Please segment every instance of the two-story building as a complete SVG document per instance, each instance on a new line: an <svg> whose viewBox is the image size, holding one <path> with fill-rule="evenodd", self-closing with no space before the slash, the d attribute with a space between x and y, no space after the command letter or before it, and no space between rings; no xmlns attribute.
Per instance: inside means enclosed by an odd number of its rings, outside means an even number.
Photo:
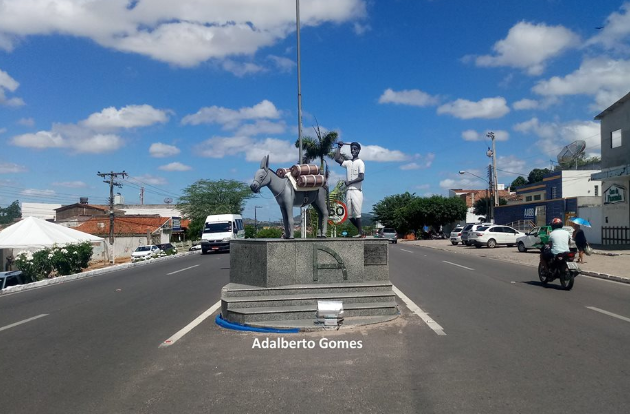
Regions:
<svg viewBox="0 0 630 414"><path fill-rule="evenodd" d="M501 224L510 224L516 227L522 227L514 223L527 222L534 226L546 225L554 218L560 218L566 222L569 218L577 216L587 219L594 225L592 229L584 229L587 239L594 243L598 243L596 239L598 234L594 229L599 229L599 214L601 202L601 189L602 183L591 179L594 170L561 170L546 175L541 182L531 183L515 189L520 201L503 206L495 207L495 222Z"/></svg>
<svg viewBox="0 0 630 414"><path fill-rule="evenodd" d="M630 92L595 117L595 119L601 121L601 150L602 170L591 175L592 180L601 180L603 189L602 196L603 205L601 211L601 243L605 245L630 245L630 210L628 198L628 191L630 187Z"/></svg>

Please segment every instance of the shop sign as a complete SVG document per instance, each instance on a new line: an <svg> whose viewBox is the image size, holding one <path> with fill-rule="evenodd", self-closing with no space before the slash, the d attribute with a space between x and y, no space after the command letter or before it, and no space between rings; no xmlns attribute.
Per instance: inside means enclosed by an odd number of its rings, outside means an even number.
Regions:
<svg viewBox="0 0 630 414"><path fill-rule="evenodd" d="M604 204L613 204L621 202L625 202L625 187L616 184L612 184L608 189L604 191Z"/></svg>

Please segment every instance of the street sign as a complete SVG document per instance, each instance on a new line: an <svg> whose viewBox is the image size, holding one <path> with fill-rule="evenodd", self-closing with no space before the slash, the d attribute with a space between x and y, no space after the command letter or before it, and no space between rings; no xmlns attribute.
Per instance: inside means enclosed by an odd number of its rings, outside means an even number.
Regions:
<svg viewBox="0 0 630 414"><path fill-rule="evenodd" d="M329 209L329 219L328 221L330 225L337 225L343 223L347 218L347 209L346 205L342 202L337 200L331 202Z"/></svg>

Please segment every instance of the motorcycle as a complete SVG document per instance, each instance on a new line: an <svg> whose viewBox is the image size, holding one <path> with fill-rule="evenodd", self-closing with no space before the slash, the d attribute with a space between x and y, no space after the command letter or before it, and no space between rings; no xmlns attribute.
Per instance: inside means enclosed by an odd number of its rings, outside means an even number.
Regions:
<svg viewBox="0 0 630 414"><path fill-rule="evenodd" d="M556 279L559 279L562 287L566 290L572 289L575 277L579 275L582 271L574 261L576 252L565 252L556 255L547 261L547 270L542 263L539 263L538 272L539 278L543 285L546 285Z"/></svg>

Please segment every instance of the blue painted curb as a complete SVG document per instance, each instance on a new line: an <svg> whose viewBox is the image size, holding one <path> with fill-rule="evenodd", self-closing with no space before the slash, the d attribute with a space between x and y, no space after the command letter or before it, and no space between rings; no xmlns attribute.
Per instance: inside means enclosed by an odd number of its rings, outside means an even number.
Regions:
<svg viewBox="0 0 630 414"><path fill-rule="evenodd" d="M240 331L245 331L265 333L298 333L300 332L298 328L290 329L260 328L256 327L251 327L246 325L242 325L229 322L223 319L219 313L215 319L216 324L224 328L229 329Z"/></svg>

